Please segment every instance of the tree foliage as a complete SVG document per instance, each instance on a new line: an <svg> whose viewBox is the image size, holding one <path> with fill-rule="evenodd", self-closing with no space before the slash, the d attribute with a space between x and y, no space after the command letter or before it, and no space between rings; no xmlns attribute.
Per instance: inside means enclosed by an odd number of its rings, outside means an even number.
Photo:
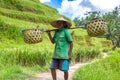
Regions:
<svg viewBox="0 0 120 80"><path fill-rule="evenodd" d="M114 46L115 45L120 47L120 33L119 35L120 29L120 7L116 7L112 12L106 13L107 14L103 15L103 17L106 21L108 26L107 34L105 36L106 38L112 40Z"/></svg>
<svg viewBox="0 0 120 80"><path fill-rule="evenodd" d="M86 18L83 19L82 17L82 19L76 18L74 20L76 26L84 25L90 20L93 18L103 18L107 23L107 33L103 36L101 37L104 37L112 41L114 43L112 44L120 47L120 33L119 35L120 29L120 6L118 7L116 7L113 11L103 14L102 15L100 11L98 12L94 11L96 12L88 12L84 15L86 15Z"/></svg>

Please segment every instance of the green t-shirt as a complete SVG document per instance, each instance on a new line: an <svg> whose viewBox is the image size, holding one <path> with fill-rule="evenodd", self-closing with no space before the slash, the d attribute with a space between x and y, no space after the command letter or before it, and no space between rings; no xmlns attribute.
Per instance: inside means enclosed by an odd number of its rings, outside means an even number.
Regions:
<svg viewBox="0 0 120 80"><path fill-rule="evenodd" d="M58 59L68 59L68 57L69 45L72 40L72 37L70 31L66 28L64 28L60 31L56 31L53 38L55 42L56 43L54 52L53 57L53 58Z"/></svg>

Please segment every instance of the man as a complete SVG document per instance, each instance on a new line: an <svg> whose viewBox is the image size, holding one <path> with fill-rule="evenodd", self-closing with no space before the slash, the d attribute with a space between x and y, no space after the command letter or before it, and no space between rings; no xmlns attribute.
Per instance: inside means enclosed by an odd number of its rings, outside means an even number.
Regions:
<svg viewBox="0 0 120 80"><path fill-rule="evenodd" d="M47 30L47 33L50 39L53 44L55 43L55 47L54 52L52 59L52 61L50 67L53 80L56 80L56 69L58 69L64 72L64 79L67 80L68 80L68 74L69 66L69 62L71 59L71 54L73 46L72 37L70 32L68 28L72 27L71 26L71 23L67 21L67 20L62 17L60 18L59 18L56 20L52 22L51 23L52 26L58 28L58 30L56 30L54 35L53 38L50 32L50 30Z"/></svg>

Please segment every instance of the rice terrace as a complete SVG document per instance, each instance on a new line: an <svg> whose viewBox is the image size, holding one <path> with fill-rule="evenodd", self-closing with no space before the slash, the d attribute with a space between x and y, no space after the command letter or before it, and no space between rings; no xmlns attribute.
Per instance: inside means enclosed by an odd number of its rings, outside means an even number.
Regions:
<svg viewBox="0 0 120 80"><path fill-rule="evenodd" d="M50 68L52 59L53 57L54 49L56 45L51 43L51 41L48 36L50 31L52 36L57 32L55 31L59 31L59 28L51 26L51 22L53 22L57 19L62 17L65 23L66 21L67 30L69 30L72 40L73 45L71 54L69 59L69 52L67 58L67 60L69 63L69 71L68 69L69 76L67 80L120 80L120 33L119 35L120 29L120 4L113 8L112 10L107 12L103 10L97 11L98 7L96 10L92 11L93 10L88 11L84 11L82 12L86 12L85 14L80 16L70 17L60 13L59 11L62 10L69 10L66 12L70 12L69 8L72 8L74 14L75 13L73 7L74 9L73 4L76 4L75 8L79 11L81 5L84 6L87 4L87 7L93 4L92 1L93 0L49 0L52 2L46 2L42 2L47 0L0 0L0 80L53 80L52 77ZM57 80L64 80L64 72L60 70L56 70ZM61 1L61 6L64 6L66 2L66 8L57 8L57 10L53 4L57 4L60 1ZM79 5L79 9L77 9L76 5ZM68 25L73 25L69 28ZM67 22L70 22L71 24L67 24ZM71 43L69 46L71 50ZM94 7L95 10L95 6L91 6ZM84 10L88 10L90 9L86 9ZM119 0L117 1L120 3ZM113 0L116 1L118 0ZM49 6L52 5L54 6ZM67 50L63 51L64 52ZM64 68L66 67L61 67Z"/></svg>

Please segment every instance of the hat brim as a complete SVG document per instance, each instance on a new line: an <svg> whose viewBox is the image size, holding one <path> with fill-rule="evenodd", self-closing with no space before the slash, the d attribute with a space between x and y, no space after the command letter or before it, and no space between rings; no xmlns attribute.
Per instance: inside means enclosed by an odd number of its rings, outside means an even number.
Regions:
<svg viewBox="0 0 120 80"><path fill-rule="evenodd" d="M58 26L57 22L60 21L66 22L67 27L69 28L73 25L71 23L65 20L56 20L50 23L53 27L58 28Z"/></svg>

